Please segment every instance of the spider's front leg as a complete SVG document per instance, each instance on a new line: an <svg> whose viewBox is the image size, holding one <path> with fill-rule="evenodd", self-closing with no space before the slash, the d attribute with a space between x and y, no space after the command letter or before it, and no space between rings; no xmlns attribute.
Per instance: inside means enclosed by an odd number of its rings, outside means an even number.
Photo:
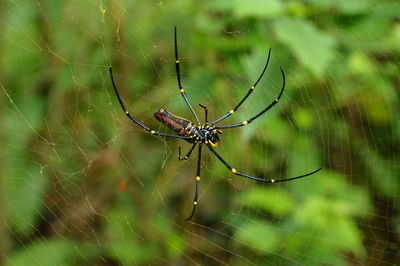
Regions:
<svg viewBox="0 0 400 266"><path fill-rule="evenodd" d="M238 171L225 161L211 146L212 145L207 145L207 146L214 155L234 174L237 175L261 182L272 183L284 182L293 180L301 178L312 175L316 173L322 169L323 168L320 168L312 172L303 175L285 179L277 179L279 180L273 179L265 179L256 177L242 173Z"/></svg>
<svg viewBox="0 0 400 266"><path fill-rule="evenodd" d="M265 113L269 110L279 102L282 95L284 91L285 85L285 74L282 68L283 67L280 68L282 75L282 79L283 79L282 83L282 87L280 93L276 99L269 105L263 110L254 116L247 120L240 123L229 125L215 126L216 129L223 129L239 127L244 126L249 124L256 119Z"/></svg>
<svg viewBox="0 0 400 266"><path fill-rule="evenodd" d="M110 66L109 71L114 91L116 95L122 109L128 118L136 124L143 128L144 129L151 134L159 136L163 136L167 137L185 139L190 139L190 137L186 136L174 135L160 132L153 130L137 120L128 112L120 96L118 91L113 77L112 69Z"/></svg>
<svg viewBox="0 0 400 266"><path fill-rule="evenodd" d="M207 107L201 104L199 104L200 107L204 109L205 115L205 124L209 123L208 122L208 111Z"/></svg>
<svg viewBox="0 0 400 266"><path fill-rule="evenodd" d="M194 143L189 151L186 155L187 156L181 156L181 148L179 145L178 150L178 159L179 161L188 160L197 143Z"/></svg>
<svg viewBox="0 0 400 266"><path fill-rule="evenodd" d="M181 82L180 71L180 63L178 54L177 37L177 30L175 26L174 31L174 36L175 56L175 63L176 71L178 86L179 90L181 94L192 113L194 117L198 124L200 124L200 121L196 113L190 103L186 95L186 93L182 86Z"/></svg>
<svg viewBox="0 0 400 266"><path fill-rule="evenodd" d="M235 107L229 111L224 115L218 119L210 123L211 127L212 126L216 124L230 116L235 113L244 102L250 95L255 89L259 82L263 76L269 64L270 57L271 53L271 49L270 47L268 54L267 60L265 65L261 73L261 74L255 83L249 89L247 93Z"/></svg>

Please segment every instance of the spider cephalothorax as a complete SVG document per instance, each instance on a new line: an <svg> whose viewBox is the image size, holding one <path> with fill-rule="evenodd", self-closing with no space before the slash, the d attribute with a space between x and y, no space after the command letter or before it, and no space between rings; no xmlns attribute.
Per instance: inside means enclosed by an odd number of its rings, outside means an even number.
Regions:
<svg viewBox="0 0 400 266"><path fill-rule="evenodd" d="M278 103L283 93L285 86L285 73L281 67L281 72L283 80L281 90L278 96L260 112L249 119L239 123L224 125L217 125L218 123L234 114L255 89L257 85L263 76L267 68L270 59L271 49L269 51L267 61L261 74L255 83L249 88L247 92L238 104L224 115L212 122L208 124L208 112L206 107L200 104L200 107L204 109L205 115L205 122L201 123L196 113L191 105L181 84L177 44L176 31L175 27L175 65L179 90L183 98L190 110L196 120L196 124L184 118L175 115L169 112L164 109L160 109L154 113L154 117L159 121L174 131L176 135L156 131L151 129L132 116L127 110L120 96L116 87L111 68L110 69L110 74L113 87L118 100L121 106L128 118L151 134L159 136L184 139L193 145L185 156L181 156L181 150L179 146L178 160L187 160L196 146L198 144L197 170L195 180L195 189L192 212L186 220L190 220L193 216L198 202L198 195L200 180L200 173L202 145L205 145L215 156L219 160L229 169L231 173L239 176L258 181L268 183L273 183L284 182L301 178L312 175L321 170L320 168L309 173L294 177L283 179L276 179L272 178L268 179L261 178L242 173L237 170L224 160L214 149L219 143L219 137L218 135L222 133L221 129L227 129L245 126L249 125L253 121L265 113Z"/></svg>

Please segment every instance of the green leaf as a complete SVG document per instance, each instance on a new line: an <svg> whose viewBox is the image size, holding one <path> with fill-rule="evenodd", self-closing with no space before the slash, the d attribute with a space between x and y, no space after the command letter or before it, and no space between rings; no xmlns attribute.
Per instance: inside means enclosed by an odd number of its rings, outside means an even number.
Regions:
<svg viewBox="0 0 400 266"><path fill-rule="evenodd" d="M350 0L352 1L344 0L331 0L332 2L336 2L336 4L342 12L344 14L352 15L353 14L362 13L367 11L373 7L371 0Z"/></svg>
<svg viewBox="0 0 400 266"><path fill-rule="evenodd" d="M340 13L347 14L349 15L354 14L361 13L367 11L372 7L371 2L370 0L350 0L352 1L346 0L308 0L317 8L334 9L339 10Z"/></svg>
<svg viewBox="0 0 400 266"><path fill-rule="evenodd" d="M368 172L367 176L371 178L375 189L377 191L382 195L395 198L398 200L400 196L397 189L394 189L394 185L398 183L398 177L397 164L393 164L376 151L373 147L370 147L370 144L364 141L353 142L353 150L356 151L357 155L365 161L366 166Z"/></svg>
<svg viewBox="0 0 400 266"><path fill-rule="evenodd" d="M357 227L355 222L345 218L340 218L335 221L335 230L327 230L327 235L326 240L334 244L334 248L342 252L346 252L350 251L357 255L361 256L361 257L365 256L365 253L362 242L362 234L359 228Z"/></svg>
<svg viewBox="0 0 400 266"><path fill-rule="evenodd" d="M17 231L22 233L27 233L33 230L36 223L36 220L40 215L43 209L45 191L46 191L48 183L46 178L41 171L42 169L40 165L27 161L22 161L26 164L20 164L21 169L10 172L7 172L7 177L6 181L7 185L7 192L8 214L10 221Z"/></svg>
<svg viewBox="0 0 400 266"><path fill-rule="evenodd" d="M244 244L249 248L254 250L263 254L269 254L273 253L277 250L279 243L279 236L276 230L270 224L263 221L258 220L254 220L241 225L235 234L235 238L240 242Z"/></svg>
<svg viewBox="0 0 400 266"><path fill-rule="evenodd" d="M184 239L184 238L177 236L179 235L174 234L170 234L168 238L166 240L167 245L166 247L169 255L174 258L179 258L177 257L182 256L186 247L186 243Z"/></svg>
<svg viewBox="0 0 400 266"><path fill-rule="evenodd" d="M244 17L249 17L266 18L275 17L282 13L284 9L283 4L278 0L265 0L261 1L255 0L235 0L233 8L233 12L235 16L239 18Z"/></svg>
<svg viewBox="0 0 400 266"><path fill-rule="evenodd" d="M320 30L308 21L297 18L283 18L276 21L274 25L275 31L280 41L286 44L299 59L301 63L317 76L321 76L324 72L333 58L335 53L335 48L336 40L330 35Z"/></svg>
<svg viewBox="0 0 400 266"><path fill-rule="evenodd" d="M304 130L311 129L315 121L315 114L308 108L298 108L297 110L293 112L293 117L296 123L299 127L300 128Z"/></svg>
<svg viewBox="0 0 400 266"><path fill-rule="evenodd" d="M392 107L386 96L381 93L383 92L371 91L365 91L365 90L357 96L356 102L361 108L365 120L372 124L382 126L386 124L392 123Z"/></svg>
<svg viewBox="0 0 400 266"><path fill-rule="evenodd" d="M327 197L313 196L315 197L310 197L302 207L296 210L296 220L302 225L303 229L314 232L314 234L318 234L320 245L322 245L329 250L335 250L343 252L348 252L350 251L361 257L365 255L365 251L362 242L362 233L351 216L351 212L343 211L344 203Z"/></svg>
<svg viewBox="0 0 400 266"><path fill-rule="evenodd" d="M372 60L363 53L361 52L353 52L349 57L349 70L354 73L362 75L375 73L377 70Z"/></svg>
<svg viewBox="0 0 400 266"><path fill-rule="evenodd" d="M336 200L335 211L341 215L356 217L364 217L372 212L372 207L370 204L370 200L367 191L359 187L348 184L345 176L338 173L332 172L325 170L322 177L316 180L317 185L314 189L319 192L319 194Z"/></svg>
<svg viewBox="0 0 400 266"><path fill-rule="evenodd" d="M320 154L323 151L316 144L312 137L308 136L301 135L297 135L293 140L289 149L287 153L288 159L288 166L287 177L293 177L305 174L313 171L323 166L320 160L321 157ZM299 182L290 182L290 187L293 188L293 192L297 195L302 197L307 198L310 192L311 191L315 191L317 183L316 184L315 179L322 179L324 175L324 169L323 169L314 175L307 177L303 179Z"/></svg>
<svg viewBox="0 0 400 266"><path fill-rule="evenodd" d="M251 208L260 208L275 215L281 216L286 215L292 212L294 206L294 202L291 196L288 192L283 190L278 187L272 187L268 188L264 187L253 187L240 195L239 200L242 204L247 206Z"/></svg>
<svg viewBox="0 0 400 266"><path fill-rule="evenodd" d="M286 144L291 143L293 135L293 129L287 121L276 115L274 117L270 117L268 118L268 122L263 125L262 131L264 131L266 136L266 137L265 141L270 145L276 146L279 147L285 146L285 148L287 148Z"/></svg>
<svg viewBox="0 0 400 266"><path fill-rule="evenodd" d="M176 231L176 229L173 225L173 220L171 220L169 216L166 216L162 213L158 213L152 217L152 226L162 235L165 240L166 244L165 249L166 247L169 257L175 258L181 256L184 252L186 247L184 234L183 236L180 231Z"/></svg>
<svg viewBox="0 0 400 266"><path fill-rule="evenodd" d="M32 265L51 266L55 265L59 266L64 265L73 265L74 254L78 254L76 250L73 242L67 239L60 239L52 238L54 239L41 240L37 240L30 244L24 247L20 250L12 254L8 260L8 265L19 266Z"/></svg>
<svg viewBox="0 0 400 266"><path fill-rule="evenodd" d="M6 140L4 147L5 159L5 176L4 180L7 188L6 192L7 212L12 226L19 232L28 233L34 229L35 221L42 211L45 192L48 184L48 180L42 171L44 167L32 159L30 140L35 137L43 123L44 101L39 97L31 97L27 104L26 108L22 108L17 101L12 100L15 104L10 107L10 111L2 121L5 131L4 135ZM24 111L25 109L30 111Z"/></svg>
<svg viewBox="0 0 400 266"><path fill-rule="evenodd" d="M208 1L203 3L203 4L205 7L214 11L227 11L231 9L233 5L234 5L232 0L221 0L219 1ZM199 15L201 15L200 13Z"/></svg>
<svg viewBox="0 0 400 266"><path fill-rule="evenodd" d="M392 33L391 34L389 41L390 39L390 42L391 46L399 52L400 50L400 25L395 25Z"/></svg>
<svg viewBox="0 0 400 266"><path fill-rule="evenodd" d="M135 228L134 228L136 219L132 209L127 205L121 203L119 207L113 208L108 216L107 232L108 234L108 244L106 248L107 255L126 265L142 264L153 260L159 252L158 246L153 242L144 241L139 238Z"/></svg>

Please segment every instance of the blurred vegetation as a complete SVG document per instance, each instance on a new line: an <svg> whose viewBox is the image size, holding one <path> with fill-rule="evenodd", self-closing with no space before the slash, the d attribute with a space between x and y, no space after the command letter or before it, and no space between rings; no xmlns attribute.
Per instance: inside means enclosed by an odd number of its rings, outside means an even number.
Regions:
<svg viewBox="0 0 400 266"><path fill-rule="evenodd" d="M399 155L400 133L399 112L400 2L395 0L304 0L138 1L4 1L0 2L0 24L1 146L1 241L1 265L162 265L166 264L235 265L392 265L400 263L399 253ZM272 47L272 58L266 75L242 109L225 123L243 121L271 102L279 92L281 81L279 66L283 66L287 76L287 86L281 102L268 113L247 127L225 131L217 151L240 171L262 177L283 178L302 174L322 166L324 170L311 177L284 184L264 185L231 175L214 157L208 154L203 163L199 207L193 222L183 222L190 211L194 188L195 159L184 163L177 161L178 144L186 150L190 145L177 141L149 136L125 117L113 94L107 67L113 66L118 86L132 114L151 127L168 132L151 117L156 108L163 107L179 115L192 119L177 89L173 53L173 28L177 25L183 82L193 106L201 103L208 106L212 120L228 111L244 94L258 76L266 59L268 47Z"/></svg>

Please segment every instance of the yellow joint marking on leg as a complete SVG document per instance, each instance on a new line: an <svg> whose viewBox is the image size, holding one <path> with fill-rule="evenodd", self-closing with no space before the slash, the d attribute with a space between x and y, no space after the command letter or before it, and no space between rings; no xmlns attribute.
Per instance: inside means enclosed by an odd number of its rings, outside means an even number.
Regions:
<svg viewBox="0 0 400 266"><path fill-rule="evenodd" d="M179 60L176 60L175 63L179 63Z"/></svg>
<svg viewBox="0 0 400 266"><path fill-rule="evenodd" d="M180 92L183 93L186 91L184 89L180 89Z"/></svg>
<svg viewBox="0 0 400 266"><path fill-rule="evenodd" d="M248 121L243 121L242 123L243 125L247 125L248 123Z"/></svg>
<svg viewBox="0 0 400 266"><path fill-rule="evenodd" d="M200 176L196 176L196 181L200 181L201 177L200 179Z"/></svg>
<svg viewBox="0 0 400 266"><path fill-rule="evenodd" d="M129 114L129 112L127 111L124 112L127 114Z"/></svg>
<svg viewBox="0 0 400 266"><path fill-rule="evenodd" d="M277 99L275 99L276 102L280 102L279 101L278 97Z"/></svg>
<svg viewBox="0 0 400 266"><path fill-rule="evenodd" d="M235 112L235 111L233 109L228 112L232 114Z"/></svg>
<svg viewBox="0 0 400 266"><path fill-rule="evenodd" d="M197 137L196 136L196 140L199 140L201 138Z"/></svg>
<svg viewBox="0 0 400 266"><path fill-rule="evenodd" d="M255 86L253 86L249 89L254 90L255 88Z"/></svg>
<svg viewBox="0 0 400 266"><path fill-rule="evenodd" d="M271 183L274 183L276 181L273 179L271 179Z"/></svg>
<svg viewBox="0 0 400 266"><path fill-rule="evenodd" d="M194 201L193 204L196 205L197 205L197 201Z"/></svg>
<svg viewBox="0 0 400 266"><path fill-rule="evenodd" d="M237 171L235 168L232 168L231 171L234 175Z"/></svg>
<svg viewBox="0 0 400 266"><path fill-rule="evenodd" d="M205 144L208 144L208 141L206 139Z"/></svg>
<svg viewBox="0 0 400 266"><path fill-rule="evenodd" d="M210 139L209 142L210 143L212 147L216 147L219 143L220 142L213 143Z"/></svg>
<svg viewBox="0 0 400 266"><path fill-rule="evenodd" d="M155 131L153 130L150 131L151 134L155 134Z"/></svg>

